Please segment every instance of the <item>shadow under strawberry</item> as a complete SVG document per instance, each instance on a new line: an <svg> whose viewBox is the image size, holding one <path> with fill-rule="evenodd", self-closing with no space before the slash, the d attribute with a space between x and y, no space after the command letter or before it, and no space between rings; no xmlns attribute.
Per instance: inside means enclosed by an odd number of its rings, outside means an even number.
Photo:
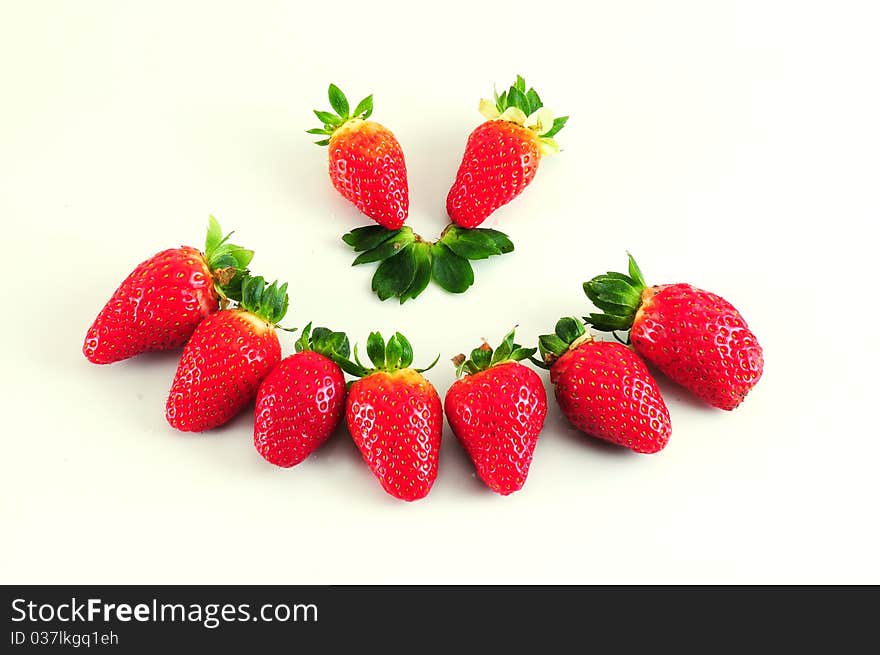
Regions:
<svg viewBox="0 0 880 655"><path fill-rule="evenodd" d="M571 444L576 448L589 451L597 456L618 459L636 458L638 454L628 449L620 447L612 443L598 439L584 439L584 433L572 425L559 408L554 402L548 409L548 413L545 422L545 428L552 432L554 439L559 439ZM552 385L548 392L552 397L553 391Z"/></svg>

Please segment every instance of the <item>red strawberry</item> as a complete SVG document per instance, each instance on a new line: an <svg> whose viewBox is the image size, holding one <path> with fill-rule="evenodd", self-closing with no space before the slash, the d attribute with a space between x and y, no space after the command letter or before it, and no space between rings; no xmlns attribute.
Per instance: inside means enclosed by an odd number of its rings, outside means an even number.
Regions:
<svg viewBox="0 0 880 655"><path fill-rule="evenodd" d="M634 259L629 255L629 275L614 273L598 276L583 284L586 294L604 314L590 314L588 321L597 329L605 331L630 330L630 339L635 350L671 379L713 406L727 410L736 408L760 379L763 371L763 351L756 338L739 312L723 298L686 284L677 284L648 287Z"/></svg>
<svg viewBox="0 0 880 655"><path fill-rule="evenodd" d="M241 278L254 253L226 242L230 235L224 238L217 220L211 215L204 254L188 246L163 251L138 265L125 279L95 319L84 340L83 353L88 360L97 364L109 364L149 351L167 350L183 346L203 319L219 309L220 300L228 296L235 297L240 289Z"/></svg>
<svg viewBox="0 0 880 655"><path fill-rule="evenodd" d="M346 406L346 418L348 429L361 454L386 492L399 499L411 501L425 497L436 479L442 428L442 410L440 398L432 384L421 374L424 369L410 368L414 354L409 341L398 332L386 344L379 333L371 333L366 348L375 368L369 369L359 363L355 349L355 362L339 361L346 371L361 378L350 386Z"/></svg>
<svg viewBox="0 0 880 655"><path fill-rule="evenodd" d="M231 419L254 398L262 381L281 360L281 351L275 328L286 312L288 303L285 284L279 288L275 282L267 288L263 277L248 277L243 281L240 308L216 312L201 322L184 349L167 399L166 418L170 425L182 431L200 432L220 426Z"/></svg>
<svg viewBox="0 0 880 655"><path fill-rule="evenodd" d="M460 355L454 360L459 372L466 371L466 376L453 383L446 395L444 403L445 413L452 430L474 463L479 477L494 491L505 496L521 489L527 477L537 440L543 426L547 408L546 395L541 379L534 371L517 362L534 354L536 348L523 348L514 342L513 329L495 352L486 344L472 351L470 359L465 361L464 355Z"/></svg>
<svg viewBox="0 0 880 655"><path fill-rule="evenodd" d="M407 218L409 206L407 171L402 149L392 132L378 123L366 120L372 114L373 104L372 94L360 102L352 114L346 97L339 88L331 84L328 91L330 103L336 113L314 110L323 127L307 130L311 134L329 136L315 143L329 147L329 172L334 188L363 213L381 225L392 230L400 228Z"/></svg>
<svg viewBox="0 0 880 655"><path fill-rule="evenodd" d="M490 214L519 195L534 178L542 155L557 152L559 148L553 138L564 126L569 117L554 118L552 113L546 108L533 88L526 90L525 80L518 75L515 84L499 96L496 92L494 102L485 98L480 104L480 111L489 120L476 128L469 137L459 170L447 197L447 212L453 222L464 228L473 228L483 223Z"/></svg>
<svg viewBox="0 0 880 655"><path fill-rule="evenodd" d="M264 459L277 466L291 467L301 462L325 442L342 418L346 392L343 372L334 360L339 357L348 358L349 344L346 335L320 327L312 331L309 323L296 344L297 352L281 361L260 386L256 401L254 435L255 446Z"/></svg>
<svg viewBox="0 0 880 655"><path fill-rule="evenodd" d="M554 385L556 398L561 411L580 431L640 453L656 453L665 447L671 435L671 426L669 414L656 383L642 360L628 348L620 343L594 341L581 323L572 318L562 318L556 325L555 334L542 335L539 340L539 347L545 364L549 365L551 381Z"/></svg>

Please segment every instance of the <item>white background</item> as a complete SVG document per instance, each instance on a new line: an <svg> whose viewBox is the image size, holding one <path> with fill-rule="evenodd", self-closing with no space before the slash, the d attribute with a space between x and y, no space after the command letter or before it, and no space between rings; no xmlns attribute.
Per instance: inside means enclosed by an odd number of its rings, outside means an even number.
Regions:
<svg viewBox="0 0 880 655"><path fill-rule="evenodd" d="M0 218L3 228L2 412L0 582L244 583L441 582L880 582L878 520L876 221L880 218L877 15L871 2L437 3L431 6L341 2L325 3L4 3L0 16ZM263 463L252 446L250 414L201 437L176 433L164 423L164 401L179 355L170 352L101 368L87 363L80 351L85 330L118 283L138 262L166 247L201 244L209 212L256 253L254 270L292 283L291 325L314 320L363 341L370 330L403 331L414 343L418 364L443 356L429 376L442 395L454 379L448 357L519 325L520 340L531 343L560 317L589 311L580 282L604 270L621 270L630 248L652 284L685 281L719 293L740 308L766 350L765 377L741 407L732 413L706 408L661 379L674 426L671 443L659 456L640 456L596 443L568 426L552 402L525 490L505 499L483 488L451 433L445 427L439 477L428 499L408 505L383 494L342 427L319 453L291 471ZM516 253L477 264L477 285L462 297L432 287L413 303L379 302L368 290L373 267L353 269L339 235L368 221L333 192L324 153L305 135L332 79L355 100L375 92L375 118L394 130L406 153L411 189L410 226L430 239L445 226L445 198L469 132L480 122L477 101L521 72L550 107L573 117L558 138L564 152L544 161L532 187L488 222L513 237ZM281 334L286 353L295 337Z"/></svg>

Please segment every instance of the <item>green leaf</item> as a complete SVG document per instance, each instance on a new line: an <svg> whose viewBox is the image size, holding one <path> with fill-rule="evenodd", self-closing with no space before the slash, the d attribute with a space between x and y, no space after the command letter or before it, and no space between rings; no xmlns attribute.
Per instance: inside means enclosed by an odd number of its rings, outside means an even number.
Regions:
<svg viewBox="0 0 880 655"><path fill-rule="evenodd" d="M242 271L238 271L226 285L220 285L220 291L229 299L240 303L242 296L242 282L250 275L246 269Z"/></svg>
<svg viewBox="0 0 880 655"><path fill-rule="evenodd" d="M399 332L395 332L395 336L401 348L400 364L400 368L406 368L410 367L413 361L413 350L411 344L407 338Z"/></svg>
<svg viewBox="0 0 880 655"><path fill-rule="evenodd" d="M277 281L266 287L264 278L260 276L247 276L242 282L241 298L240 307L259 316L268 322L276 326L285 317L289 304L289 298L287 292L288 284L284 283L279 287Z"/></svg>
<svg viewBox="0 0 880 655"><path fill-rule="evenodd" d="M385 364L385 343L380 333L376 332L371 332L368 338L367 345L367 353L374 366L378 369L384 368Z"/></svg>
<svg viewBox="0 0 880 655"><path fill-rule="evenodd" d="M358 265L387 259L399 253L401 250L414 241L414 236L410 228L406 227L400 230L397 235L384 241L374 248L363 252L355 259L352 265Z"/></svg>
<svg viewBox="0 0 880 655"><path fill-rule="evenodd" d="M466 259L487 259L493 255L500 255L501 253L492 238L483 234L469 234L467 230L462 230L460 234L455 231L451 230L439 241L457 255Z"/></svg>
<svg viewBox="0 0 880 655"><path fill-rule="evenodd" d="M496 364L507 360L513 351L512 334L511 336L511 340L505 339L495 350L491 360L491 364Z"/></svg>
<svg viewBox="0 0 880 655"><path fill-rule="evenodd" d="M505 90L498 98L498 109L502 114L504 110L509 106L507 97L507 93Z"/></svg>
<svg viewBox="0 0 880 655"><path fill-rule="evenodd" d="M557 356L560 356L568 350L568 344L563 341L556 334L549 334L539 336L539 346L542 353L550 353Z"/></svg>
<svg viewBox="0 0 880 655"><path fill-rule="evenodd" d="M415 269L413 278L411 283L403 292L399 294L401 305L407 300L415 298L422 293L430 281L432 267L431 244L423 242L417 242L412 245L412 252L414 260Z"/></svg>
<svg viewBox="0 0 880 655"><path fill-rule="evenodd" d="M456 254L467 259L478 260L501 254L501 252L492 237L483 233L454 226L448 229L440 241Z"/></svg>
<svg viewBox="0 0 880 655"><path fill-rule="evenodd" d="M621 280L627 283L632 286L636 286L637 282L633 278L628 275L622 273L614 272L607 272L601 277L604 277Z"/></svg>
<svg viewBox="0 0 880 655"><path fill-rule="evenodd" d="M344 119L349 118L349 104L345 95L336 85L331 83L328 89L328 96L331 106L338 115Z"/></svg>
<svg viewBox="0 0 880 655"><path fill-rule="evenodd" d="M241 284L254 255L253 251L241 247L228 241L232 234L223 235L219 224L214 216L210 216L208 230L206 235L205 252L206 261L214 276L214 287L218 294L229 299L239 301L241 297Z"/></svg>
<svg viewBox="0 0 880 655"><path fill-rule="evenodd" d="M209 224L206 239L205 252L208 257L210 257L211 253L219 246L223 239L222 230L218 221L213 215L209 215Z"/></svg>
<svg viewBox="0 0 880 655"><path fill-rule="evenodd" d="M341 332L334 332L327 328L323 327L317 327L312 331L311 342L311 349L316 352L332 359L335 356L347 358L349 354L350 345L346 334Z"/></svg>
<svg viewBox="0 0 880 655"><path fill-rule="evenodd" d="M242 298L241 305L247 309L255 309L259 307L260 300L265 286L265 279L261 276L249 277L243 281L242 288Z"/></svg>
<svg viewBox="0 0 880 655"><path fill-rule="evenodd" d="M328 146L331 140L327 139L323 139L325 140L314 141L315 145L322 146Z"/></svg>
<svg viewBox="0 0 880 655"><path fill-rule="evenodd" d="M551 366L536 357L533 356L529 358L530 362L537 367L546 370L550 370Z"/></svg>
<svg viewBox="0 0 880 655"><path fill-rule="evenodd" d="M216 270L231 267L241 271L247 268L254 255L254 252L233 244L221 242L220 246L212 249L210 253L206 252L209 267L213 270Z"/></svg>
<svg viewBox="0 0 880 655"><path fill-rule="evenodd" d="M510 360L516 361L520 361L531 358L536 352L538 348L532 347L520 347L513 350L509 357Z"/></svg>
<svg viewBox="0 0 880 655"><path fill-rule="evenodd" d="M608 314L599 314L591 313L586 318L587 322L596 329L604 332L623 331L629 330L632 324L632 317L625 317Z"/></svg>
<svg viewBox="0 0 880 655"><path fill-rule="evenodd" d="M528 99L532 113L543 106L542 102L536 91L531 87L526 94L526 98Z"/></svg>
<svg viewBox="0 0 880 655"><path fill-rule="evenodd" d="M536 352L536 348L524 348L515 342L515 327L504 336L502 341L494 351L486 342L471 352L470 359L461 361L456 368L459 376L463 370L471 374L487 369L488 367L511 361L520 361L531 357Z"/></svg>
<svg viewBox="0 0 880 655"><path fill-rule="evenodd" d="M516 337L516 326L503 336L505 337L501 340L501 344L495 350L495 355L492 359L492 363L495 364L510 358L510 354L517 348L520 347L513 341ZM499 355L499 350L503 354Z"/></svg>
<svg viewBox="0 0 880 655"><path fill-rule="evenodd" d="M330 358L335 363L344 371L350 375L360 378L364 377L371 372L363 366L349 360L347 356L331 355Z"/></svg>
<svg viewBox="0 0 880 655"><path fill-rule="evenodd" d="M477 347L471 353L471 360L477 370L484 370L490 366L492 361L494 352L491 347Z"/></svg>
<svg viewBox="0 0 880 655"><path fill-rule="evenodd" d="M415 258L412 251L412 245L408 245L396 255L383 260L377 268L372 279L372 289L382 301L394 296L398 296L409 287L413 280L415 273Z"/></svg>
<svg viewBox="0 0 880 655"><path fill-rule="evenodd" d="M346 334L341 332L334 332L331 336L328 343L333 353L348 358L350 351L350 343Z"/></svg>
<svg viewBox="0 0 880 655"><path fill-rule="evenodd" d="M279 287L276 282L271 285L272 292L269 296L267 304L267 312L265 316L271 324L276 325L283 319L287 312L289 304L289 297L287 293L288 284L284 283ZM290 331L295 331L295 327L294 329Z"/></svg>
<svg viewBox="0 0 880 655"><path fill-rule="evenodd" d="M306 130L306 133L314 135L326 135L328 134L328 130L324 128L312 128L308 130Z"/></svg>
<svg viewBox="0 0 880 655"><path fill-rule="evenodd" d="M481 228L467 229L451 224L445 231L440 241L456 254L467 259L477 260L511 252L514 248L513 244L505 234L496 230Z"/></svg>
<svg viewBox="0 0 880 655"><path fill-rule="evenodd" d="M312 324L310 321L303 329L300 336L295 343L295 348L296 352L301 352L310 349L312 341L310 337ZM316 334L320 328L316 328Z"/></svg>
<svg viewBox="0 0 880 655"><path fill-rule="evenodd" d="M236 262L237 268L245 270L252 260L254 255L254 251L236 246L231 247L230 254Z"/></svg>
<svg viewBox="0 0 880 655"><path fill-rule="evenodd" d="M508 99L507 97L508 106L514 106L522 110L527 115L529 115L529 104L523 92L513 86L508 92Z"/></svg>
<svg viewBox="0 0 880 655"><path fill-rule="evenodd" d="M584 284L584 289L588 297L601 309L605 309L604 304L611 303L636 309L640 304L641 290L620 279L606 276L598 276Z"/></svg>
<svg viewBox="0 0 880 655"><path fill-rule="evenodd" d="M514 88L524 94L526 91L526 85L525 81L523 77L517 74L516 79L514 84Z"/></svg>
<svg viewBox="0 0 880 655"><path fill-rule="evenodd" d="M236 259L228 252L224 252L218 253L215 251L214 255L210 258L209 265L213 271L236 267Z"/></svg>
<svg viewBox="0 0 880 655"><path fill-rule="evenodd" d="M429 370L435 366L439 360L440 356L439 352L438 354L435 358L435 359L429 366L422 368L416 368L415 370L420 373L422 373Z"/></svg>
<svg viewBox="0 0 880 655"><path fill-rule="evenodd" d="M600 301L602 311L607 314L624 318L628 317L630 321L634 318L637 308L626 305L620 305L606 301ZM597 301L591 299L595 304Z"/></svg>
<svg viewBox="0 0 880 655"><path fill-rule="evenodd" d="M340 118L330 112L318 110L313 110L317 118L325 125L333 127L334 126L338 126L340 123Z"/></svg>
<svg viewBox="0 0 880 655"><path fill-rule="evenodd" d="M584 319L596 329L609 332L626 331L631 327L638 309L641 305L641 296L646 286L643 275L631 254L627 253L629 275L613 272L597 276L582 284L584 292L597 308L603 311L603 314L591 314Z"/></svg>
<svg viewBox="0 0 880 655"><path fill-rule="evenodd" d="M561 131L566 124L569 118L568 116L562 116L554 119L554 123L552 128L546 133L541 138L551 138L555 136L559 131Z"/></svg>
<svg viewBox="0 0 880 655"><path fill-rule="evenodd" d="M342 240L357 252L373 249L382 243L399 234L401 230L390 230L380 225L372 225L354 229L343 236Z"/></svg>
<svg viewBox="0 0 880 655"><path fill-rule="evenodd" d="M571 344L576 339L584 334L585 330L582 324L571 316L559 319L555 327L555 334L563 341L567 344Z"/></svg>
<svg viewBox="0 0 880 655"><path fill-rule="evenodd" d="M389 370L395 370L399 367L403 349L399 342L397 335L395 334L389 339L385 349L385 367Z"/></svg>
<svg viewBox="0 0 880 655"><path fill-rule="evenodd" d="M371 94L358 103L353 115L360 118L365 119L371 115L373 110L373 95Z"/></svg>
<svg viewBox="0 0 880 655"><path fill-rule="evenodd" d="M318 347L322 348L326 346L330 337L333 333L330 329L323 327L317 327L312 331L311 340L311 345L312 349L318 352Z"/></svg>
<svg viewBox="0 0 880 655"><path fill-rule="evenodd" d="M630 277L640 286L644 289L647 285L643 275L638 265L632 255L627 251L628 261L628 269Z"/></svg>
<svg viewBox="0 0 880 655"><path fill-rule="evenodd" d="M472 232L477 231L490 237L494 242L499 251L503 254L506 254L514 250L514 246L506 234L497 230L486 228L475 228Z"/></svg>
<svg viewBox="0 0 880 655"><path fill-rule="evenodd" d="M473 269L468 261L452 252L447 246L441 243L437 243L432 246L432 273L433 277L441 287L452 293L461 293L467 290L474 282Z"/></svg>
<svg viewBox="0 0 880 655"><path fill-rule="evenodd" d="M322 342L329 338L333 331L325 327L315 327L312 332L312 336L311 340L313 345L319 342Z"/></svg>
<svg viewBox="0 0 880 655"><path fill-rule="evenodd" d="M325 327L315 327L312 333L311 340L313 344L324 341L332 334L331 330Z"/></svg>
<svg viewBox="0 0 880 655"><path fill-rule="evenodd" d="M353 347L353 357L355 361L359 366L363 366L363 365L359 358L358 353L358 345L356 342Z"/></svg>

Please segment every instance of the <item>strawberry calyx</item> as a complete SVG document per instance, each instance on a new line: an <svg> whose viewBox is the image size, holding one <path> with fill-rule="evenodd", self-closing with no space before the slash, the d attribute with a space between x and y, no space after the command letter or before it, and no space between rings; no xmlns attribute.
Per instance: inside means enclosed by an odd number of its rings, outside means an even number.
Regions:
<svg viewBox="0 0 880 655"><path fill-rule="evenodd" d="M347 359L350 354L350 345L347 335L342 332L336 332L324 327L313 327L310 321L303 329L299 338L295 343L295 352L311 351L326 357L335 362L339 359Z"/></svg>
<svg viewBox="0 0 880 655"><path fill-rule="evenodd" d="M331 83L328 89L328 98L333 111L314 110L315 115L322 124L322 127L306 130L307 134L322 135L328 137L315 142L316 145L323 146L329 145L331 136L338 130L346 126L352 126L368 118L373 112L373 98L372 94L361 100L352 113L347 97L336 85Z"/></svg>
<svg viewBox="0 0 880 655"><path fill-rule="evenodd" d="M277 280L267 287L263 276L254 276L246 275L241 284L241 299L239 303L240 308L253 314L272 326L289 331L294 331L296 329L282 328L278 325L286 314L289 302L287 291L288 283L279 286Z"/></svg>
<svg viewBox="0 0 880 655"><path fill-rule="evenodd" d="M253 251L228 242L233 233L231 232L224 237L219 223L214 216L210 215L206 238L204 256L213 278L215 290L222 300L241 300L241 288L243 279L249 274L248 267L254 255Z"/></svg>
<svg viewBox="0 0 880 655"><path fill-rule="evenodd" d="M553 137L565 126L569 116L555 117L552 111L545 107L537 92L531 87L527 89L525 79L518 74L515 81L510 88L499 95L496 89L493 99L481 99L479 107L480 113L489 120L502 120L515 123L532 131L539 142L542 155L546 155L558 153L560 148Z"/></svg>
<svg viewBox="0 0 880 655"><path fill-rule="evenodd" d="M398 331L386 343L380 332L371 332L367 341L367 353L374 367L365 366L359 359L357 345L354 346L353 353L354 361L341 357L334 361L346 372L358 378L363 378L378 372L385 372L390 373L411 368L413 360L413 351L410 341ZM418 373L422 373L432 368L439 359L439 354L428 367L411 369Z"/></svg>
<svg viewBox="0 0 880 655"><path fill-rule="evenodd" d="M354 259L353 266L369 263L379 262L371 284L372 289L382 301L396 296L401 304L420 295L432 279L445 290L451 293L462 293L474 284L474 272L470 262L514 251L514 245L503 232L485 228L466 229L450 223L435 242L424 239L407 225L393 231L379 225L356 228L343 236L342 240L360 254Z"/></svg>
<svg viewBox="0 0 880 655"><path fill-rule="evenodd" d="M556 361L566 353L585 343L593 340L592 336L586 329L582 322L572 317L564 317L559 319L555 326L554 333L539 335L538 348L540 359L532 357L530 361L543 369L550 369Z"/></svg>
<svg viewBox="0 0 880 655"><path fill-rule="evenodd" d="M471 351L470 358L466 358L464 354L459 354L451 360L456 368L457 377L464 375L472 375L486 370L491 367L511 362L518 362L532 357L537 349L533 347L525 348L515 342L515 326L504 338L497 348L493 350L489 343L484 340L483 344Z"/></svg>
<svg viewBox="0 0 880 655"><path fill-rule="evenodd" d="M641 271L631 254L627 253L629 259L628 274L612 272L597 276L582 284L585 294L602 313L592 313L583 318L587 323L598 330L605 332L625 331L630 329L648 288Z"/></svg>

